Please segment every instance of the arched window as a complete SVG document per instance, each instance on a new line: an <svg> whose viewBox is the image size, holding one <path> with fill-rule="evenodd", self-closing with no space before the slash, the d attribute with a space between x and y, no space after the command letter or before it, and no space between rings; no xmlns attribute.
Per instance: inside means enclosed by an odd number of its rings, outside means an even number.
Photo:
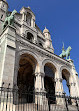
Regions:
<svg viewBox="0 0 79 111"><path fill-rule="evenodd" d="M39 44L42 48L43 46L43 45L40 41Z"/></svg>
<svg viewBox="0 0 79 111"><path fill-rule="evenodd" d="M1 15L1 20L3 17L3 15Z"/></svg>
<svg viewBox="0 0 79 111"><path fill-rule="evenodd" d="M26 19L27 24L30 26L31 26L31 22L32 16L31 14L27 12Z"/></svg>
<svg viewBox="0 0 79 111"><path fill-rule="evenodd" d="M27 39L32 42L33 42L33 37L34 39L33 35L33 33L32 35L29 31L27 34Z"/></svg>

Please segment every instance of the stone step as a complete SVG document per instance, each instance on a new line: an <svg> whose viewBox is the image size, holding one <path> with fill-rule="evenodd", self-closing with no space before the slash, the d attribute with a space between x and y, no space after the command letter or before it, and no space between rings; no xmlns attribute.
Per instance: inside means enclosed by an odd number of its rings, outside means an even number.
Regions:
<svg viewBox="0 0 79 111"><path fill-rule="evenodd" d="M25 104L13 105L12 103L8 103L7 106L7 111L45 111L49 111L50 108L50 111L67 111L67 110L66 106L62 105L51 104L49 109L49 106L44 104L45 105L38 105L33 103ZM78 111L76 106L70 105L68 107L68 111ZM6 101L4 104L2 102L0 106L0 111L6 111ZM37 110L37 109L38 109L39 110Z"/></svg>
<svg viewBox="0 0 79 111"><path fill-rule="evenodd" d="M16 109L16 111L45 111L49 111L49 109L48 105L40 105L36 106L38 105L31 103L33 104L23 104L18 106L17 104ZM50 111L67 111L67 108L64 106L51 104L50 107ZM69 105L68 107L69 111L78 111L76 106ZM38 106L38 110L37 109Z"/></svg>

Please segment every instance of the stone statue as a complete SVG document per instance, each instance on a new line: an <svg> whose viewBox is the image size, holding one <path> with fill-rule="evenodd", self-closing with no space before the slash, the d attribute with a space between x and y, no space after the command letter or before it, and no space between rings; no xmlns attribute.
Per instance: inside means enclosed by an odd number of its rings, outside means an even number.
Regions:
<svg viewBox="0 0 79 111"><path fill-rule="evenodd" d="M69 55L69 60L70 58L70 52L72 48L71 47L70 45L65 51L64 47L64 43L63 42L62 52L59 56L63 58L66 57L66 61Z"/></svg>
<svg viewBox="0 0 79 111"><path fill-rule="evenodd" d="M6 17L4 22L3 25L3 29L8 25L14 25L14 15L18 12L15 10L12 11L14 12L10 13L12 14Z"/></svg>

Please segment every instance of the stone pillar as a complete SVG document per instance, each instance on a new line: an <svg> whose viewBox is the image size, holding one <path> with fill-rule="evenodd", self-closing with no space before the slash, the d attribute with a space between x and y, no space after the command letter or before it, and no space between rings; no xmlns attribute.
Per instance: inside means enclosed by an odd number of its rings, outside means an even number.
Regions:
<svg viewBox="0 0 79 111"><path fill-rule="evenodd" d="M48 102L46 98L46 93L44 87L44 78L45 74L40 72L35 74L36 78L35 85L35 94L36 92L35 97L35 102L37 105L37 101L39 105L45 105L46 103L46 106Z"/></svg>
<svg viewBox="0 0 79 111"><path fill-rule="evenodd" d="M34 26L33 16L31 19L31 27L35 27Z"/></svg>
<svg viewBox="0 0 79 111"><path fill-rule="evenodd" d="M18 50L16 53L15 62L14 75L14 81L13 82L14 86L18 87L17 86L17 80L19 67L20 55L18 54Z"/></svg>
<svg viewBox="0 0 79 111"><path fill-rule="evenodd" d="M25 13L23 13L22 16L22 21L25 21L26 20L25 15Z"/></svg>
<svg viewBox="0 0 79 111"><path fill-rule="evenodd" d="M44 90L44 78L45 74L40 72L35 74L36 78L35 85L35 90L39 92L43 92Z"/></svg>
<svg viewBox="0 0 79 111"><path fill-rule="evenodd" d="M72 66L71 73L72 71L73 83L72 81L73 85L75 82L75 88L76 92L74 93L76 97L79 97L79 81L78 74L75 68L75 66L73 62L73 60L69 59L71 60L68 60Z"/></svg>
<svg viewBox="0 0 79 111"><path fill-rule="evenodd" d="M63 84L62 83L62 78L56 78L55 81L56 86L55 87L55 95L59 95L58 96L60 95L60 97L56 97L56 103L59 105L65 105L65 99L61 97L64 96Z"/></svg>
<svg viewBox="0 0 79 111"><path fill-rule="evenodd" d="M64 93L62 81L62 74L59 66L55 74L55 95L60 95L60 96L64 95ZM57 98L59 97L56 98L56 103L59 105L65 105L65 99L61 97Z"/></svg>
<svg viewBox="0 0 79 111"><path fill-rule="evenodd" d="M69 84L70 90L70 96L75 98L76 96L77 91L76 88L76 83L71 83ZM71 99L72 105L76 105L76 100L75 99Z"/></svg>
<svg viewBox="0 0 79 111"><path fill-rule="evenodd" d="M16 44L15 43L16 33L16 29L12 26L7 26L3 33L1 37L2 37L2 40L5 36L5 39L3 40L7 41L3 44L1 45L4 45L2 49L3 53L3 58L1 62L2 67L1 70L1 81L0 86L4 81L4 86L7 87L8 87L9 82L10 83L10 87L13 88L13 84L14 72L15 58Z"/></svg>
<svg viewBox="0 0 79 111"><path fill-rule="evenodd" d="M37 44L37 34L35 32L33 42L35 44Z"/></svg>
<svg viewBox="0 0 79 111"><path fill-rule="evenodd" d="M62 78L56 78L55 81L56 85L55 88L55 92L57 95L61 94L61 96L64 92L62 82Z"/></svg>

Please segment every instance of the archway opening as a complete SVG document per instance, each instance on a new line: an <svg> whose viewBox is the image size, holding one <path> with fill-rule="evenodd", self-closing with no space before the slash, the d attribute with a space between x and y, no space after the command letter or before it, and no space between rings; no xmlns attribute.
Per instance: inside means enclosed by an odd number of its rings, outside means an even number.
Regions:
<svg viewBox="0 0 79 111"><path fill-rule="evenodd" d="M36 66L36 60L33 58L34 57L28 54L25 54L21 55L21 57L19 63L19 67L17 80L17 84L19 92L19 100L22 100L24 102L30 103L34 102L33 97L34 99L33 95L34 89L34 77L35 79L34 73Z"/></svg>
<svg viewBox="0 0 79 111"><path fill-rule="evenodd" d="M29 12L27 12L26 19L27 24L30 26L31 26L31 22L32 16Z"/></svg>
<svg viewBox="0 0 79 111"><path fill-rule="evenodd" d="M63 81L62 81L64 92L66 96L70 96L70 87L69 83L70 75L69 71L65 69L62 70L62 75ZM72 98L68 98L68 103L71 104L72 104L71 99Z"/></svg>
<svg viewBox="0 0 79 111"><path fill-rule="evenodd" d="M34 37L33 38L33 33L32 35L29 31L27 34L27 39L32 42Z"/></svg>
<svg viewBox="0 0 79 111"><path fill-rule="evenodd" d="M44 80L44 84L47 94L46 96L49 100L50 98L50 103L53 104L57 103L56 102L55 93L55 83L54 79L55 81L55 76L56 68L50 63L46 63L44 67L45 76ZM48 97L49 94L49 99Z"/></svg>
<svg viewBox="0 0 79 111"><path fill-rule="evenodd" d="M62 80L64 92L66 93L66 96L70 96L70 92L69 81L70 74L69 71L68 71L65 69L62 70L62 74L63 82Z"/></svg>

